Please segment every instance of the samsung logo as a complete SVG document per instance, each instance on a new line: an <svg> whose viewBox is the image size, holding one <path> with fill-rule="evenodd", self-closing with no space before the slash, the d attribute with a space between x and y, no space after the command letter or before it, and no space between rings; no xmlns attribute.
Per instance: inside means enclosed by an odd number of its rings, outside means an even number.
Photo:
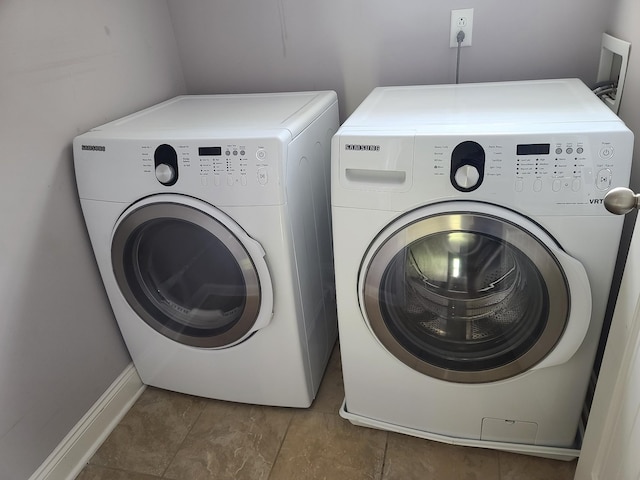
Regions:
<svg viewBox="0 0 640 480"><path fill-rule="evenodd" d="M380 145L368 145L350 144L346 144L344 148L348 151L380 151Z"/></svg>
<svg viewBox="0 0 640 480"><path fill-rule="evenodd" d="M97 145L82 145L82 150L85 151L98 151L102 152L106 151L106 150L105 146Z"/></svg>

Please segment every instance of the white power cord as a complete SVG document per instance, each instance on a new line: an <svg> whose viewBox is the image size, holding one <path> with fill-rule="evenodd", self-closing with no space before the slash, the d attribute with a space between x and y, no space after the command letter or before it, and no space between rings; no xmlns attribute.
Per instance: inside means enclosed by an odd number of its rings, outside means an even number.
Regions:
<svg viewBox="0 0 640 480"><path fill-rule="evenodd" d="M456 66L455 83L458 85L459 81L460 55L462 42L464 41L465 35L464 31L460 30L458 33L456 38L457 42L457 57Z"/></svg>

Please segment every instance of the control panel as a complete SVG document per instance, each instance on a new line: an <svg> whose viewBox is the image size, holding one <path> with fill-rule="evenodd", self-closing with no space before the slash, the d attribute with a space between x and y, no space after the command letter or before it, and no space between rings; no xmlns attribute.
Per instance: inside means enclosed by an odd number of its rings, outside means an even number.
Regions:
<svg viewBox="0 0 640 480"><path fill-rule="evenodd" d="M596 146L596 152L591 152L591 147L588 142L578 141L570 141L539 144L523 144L517 146L516 155L516 174L515 187L516 191L524 191L528 184L534 192L541 192L550 186L551 192L569 191L576 192L584 190L585 183L594 185L597 190L606 191L611 187L613 171L616 167L613 159L614 155L614 148L610 142L603 142Z"/></svg>
<svg viewBox="0 0 640 480"><path fill-rule="evenodd" d="M199 192L205 198L222 198L236 204L250 203L254 199L258 198L269 203L279 203L280 168L283 145L276 139L254 139L245 139L170 141L161 144L146 142L139 146L140 168L156 185L166 187L187 187L195 193Z"/></svg>
<svg viewBox="0 0 640 480"><path fill-rule="evenodd" d="M443 132L438 134L409 132L405 134L381 135L377 132L361 131L342 135L333 144L334 180L342 189L335 189L334 202L346 202L367 208L373 203L379 208L401 211L428 203L455 199L481 201L525 209L531 214L550 215L607 215L602 200L609 189L619 186L627 186L630 172L633 144L631 133L625 129L597 130L600 125L588 125L592 131L547 133L480 133L471 135ZM346 193L342 198L342 190L362 192L358 197Z"/></svg>
<svg viewBox="0 0 640 480"><path fill-rule="evenodd" d="M196 172L202 185L236 187L247 186L251 184L266 186L270 181L272 157L277 157L278 151L271 152L266 145L248 145L244 142L231 143L226 141L225 144L200 146L163 144L156 147L149 145L142 145L141 150L142 169L148 173L154 173L158 182L169 187L177 182L180 172L185 171Z"/></svg>
<svg viewBox="0 0 640 480"><path fill-rule="evenodd" d="M448 185L458 191L461 199L474 192L483 197L495 198L497 202L526 202L541 205L574 205L588 206L601 205L604 195L610 188L625 184L629 174L631 153L628 139L616 132L582 135L571 134L561 135L508 135L501 138L493 135L479 136L472 139L449 137L417 137L414 162L414 176L420 171L435 180L441 177L441 185Z"/></svg>

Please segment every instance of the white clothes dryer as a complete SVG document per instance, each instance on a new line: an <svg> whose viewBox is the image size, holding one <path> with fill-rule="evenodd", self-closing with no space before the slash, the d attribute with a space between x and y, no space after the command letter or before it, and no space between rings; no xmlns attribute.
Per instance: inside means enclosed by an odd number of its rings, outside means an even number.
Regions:
<svg viewBox="0 0 640 480"><path fill-rule="evenodd" d="M629 182L633 136L623 123L578 79L521 82L376 88L337 132L332 144L332 206L339 327L346 400L340 413L355 424L399 432L439 441L566 459L578 456L577 430L601 331L620 239L622 220L605 211L603 195L613 186L625 186Z"/></svg>
<svg viewBox="0 0 640 480"><path fill-rule="evenodd" d="M303 92L297 93L181 96L97 128L74 139L75 170L82 209L97 262L113 311L137 370L145 384L194 395L238 402L307 408L315 396L337 334L329 203L330 141L338 126L337 98L334 92Z"/></svg>

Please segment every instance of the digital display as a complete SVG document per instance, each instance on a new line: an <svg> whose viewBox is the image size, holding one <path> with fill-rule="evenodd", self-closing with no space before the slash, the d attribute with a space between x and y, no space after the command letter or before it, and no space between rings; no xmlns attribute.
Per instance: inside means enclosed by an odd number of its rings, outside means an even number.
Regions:
<svg viewBox="0 0 640 480"><path fill-rule="evenodd" d="M199 147L199 155L202 156L220 156L222 152L221 151L221 147Z"/></svg>
<svg viewBox="0 0 640 480"><path fill-rule="evenodd" d="M518 144L517 147L517 155L545 155L549 154L550 150L550 144Z"/></svg>

